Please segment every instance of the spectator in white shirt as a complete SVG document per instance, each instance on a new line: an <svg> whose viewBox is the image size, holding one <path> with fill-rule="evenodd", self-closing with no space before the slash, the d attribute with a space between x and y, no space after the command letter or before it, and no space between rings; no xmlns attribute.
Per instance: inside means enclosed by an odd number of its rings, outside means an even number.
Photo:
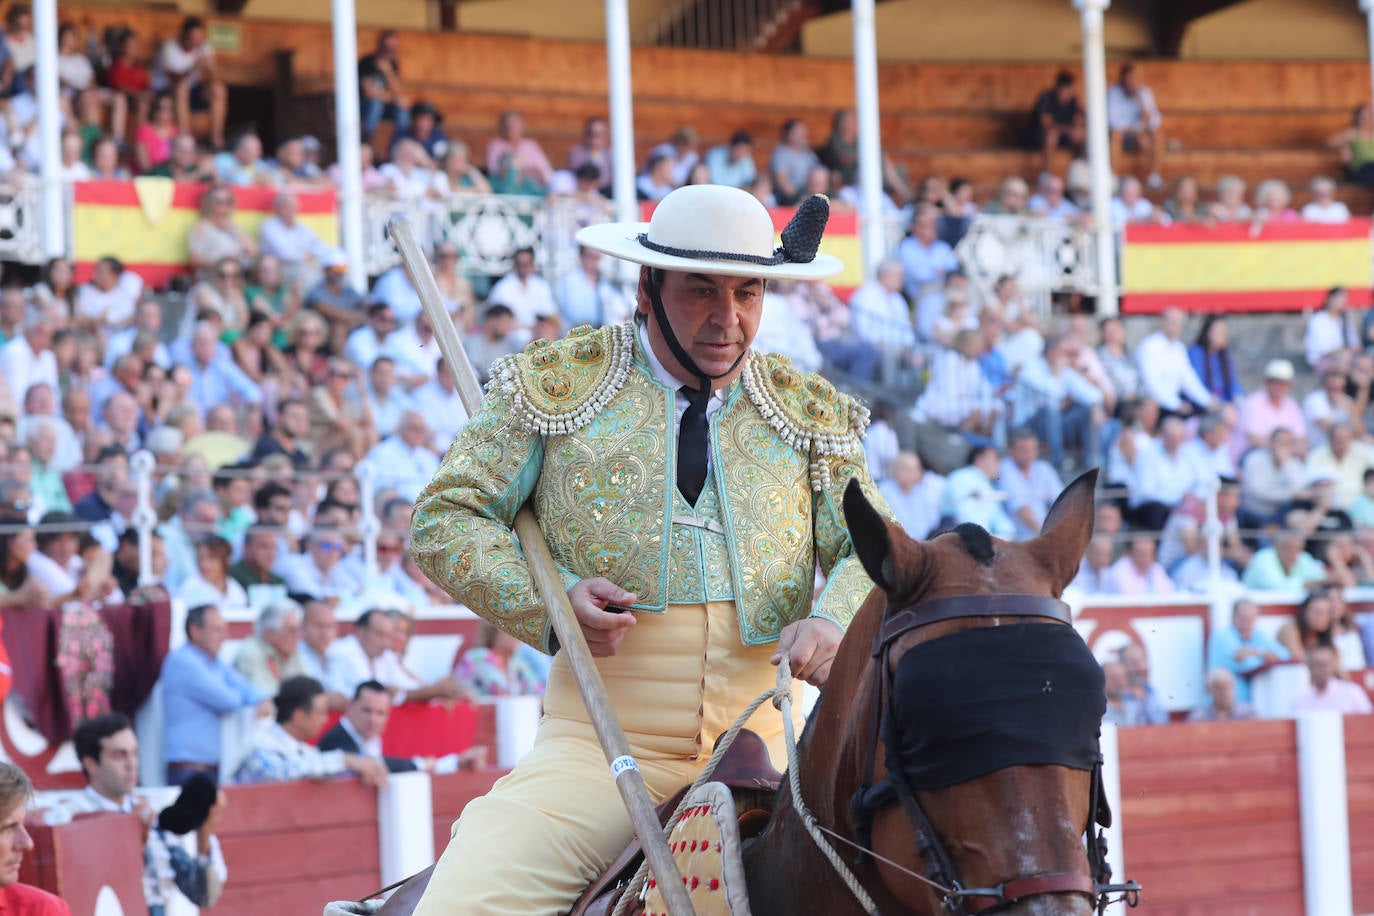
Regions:
<svg viewBox="0 0 1374 916"><path fill-rule="evenodd" d="M888 467L888 475L878 487L906 534L915 539L925 539L938 526L943 509L945 494L945 478L924 468L918 456L910 452L900 452Z"/></svg>
<svg viewBox="0 0 1374 916"><path fill-rule="evenodd" d="M1324 444L1331 430L1335 425L1352 423L1361 417L1368 400L1368 385L1357 389L1358 402L1346 392L1346 374L1338 368L1329 368L1321 374L1321 385L1308 394L1302 401L1302 413L1308 432L1310 445L1314 448Z"/></svg>
<svg viewBox="0 0 1374 916"><path fill-rule="evenodd" d="M177 104L178 123L181 133L191 133L190 112L208 110L211 118L210 146L220 150L226 146L225 127L228 93L223 82L215 78L212 46L207 42L207 30L203 20L195 16L188 16L183 21L177 37L166 40L159 50L155 63L151 87L156 92L172 92Z"/></svg>
<svg viewBox="0 0 1374 916"><path fill-rule="evenodd" d="M1350 220L1351 214L1346 204L1335 199L1336 182L1327 176L1319 176L1312 179L1310 187L1313 199L1302 208L1301 213L1302 219L1309 222L1335 224L1343 223Z"/></svg>
<svg viewBox="0 0 1374 916"><path fill-rule="evenodd" d="M433 443L436 452L442 455L446 452L456 436L468 419L468 415L457 390L454 374L442 356L437 362L434 378L410 394L416 412L429 421L434 431Z"/></svg>
<svg viewBox="0 0 1374 916"><path fill-rule="evenodd" d="M1076 205L1065 197L1065 184L1063 179L1050 172L1045 172L1040 175L1037 185L1037 193L1031 197L1028 203L1028 209L1032 215L1043 217L1050 219L1067 221L1077 216L1081 212Z"/></svg>
<svg viewBox="0 0 1374 916"><path fill-rule="evenodd" d="M911 417L919 423L931 423L952 430L956 430L975 441L988 441L993 434L1002 412L1002 405L977 360L983 340L977 331L961 331L955 336L953 348L937 352L931 362L929 379L911 412Z"/></svg>
<svg viewBox="0 0 1374 916"><path fill-rule="evenodd" d="M1353 354L1359 343L1359 335L1352 318L1347 311L1348 293L1344 287L1337 286L1328 291L1320 310L1313 313L1308 321L1305 334L1304 345L1307 362L1317 371L1325 369L1330 360L1341 354Z"/></svg>
<svg viewBox="0 0 1374 916"><path fill-rule="evenodd" d="M600 252L584 246L578 246L578 267L566 272L559 281L558 296L562 317L570 328L585 325L598 327L622 320L628 308L624 298L610 281L602 276L600 270L602 256Z"/></svg>
<svg viewBox="0 0 1374 916"><path fill-rule="evenodd" d="M1102 412L1103 394L1099 388L1070 366L1072 348L1079 346L1061 334L1046 340L1044 356L1027 361L1015 382L1016 405L1013 422L1015 426L1029 425L1048 444L1051 464L1061 468L1065 459L1065 446L1080 449L1084 466L1096 463L1098 451L1094 433L1097 426L1105 417Z"/></svg>
<svg viewBox="0 0 1374 916"><path fill-rule="evenodd" d="M1135 526L1152 531L1162 530L1171 512L1187 496L1192 495L1201 498L1217 479L1211 468L1198 462L1196 452L1184 448L1186 431L1185 423L1175 416L1161 420L1159 440L1138 449L1134 462L1134 485L1131 489L1127 517Z"/></svg>
<svg viewBox="0 0 1374 916"><path fill-rule="evenodd" d="M427 315L420 313L411 324L403 327L388 336L381 349L381 355L391 358L394 362L397 376L403 386L410 391L433 379L437 362L441 354L437 340Z"/></svg>
<svg viewBox="0 0 1374 916"><path fill-rule="evenodd" d="M546 280L536 272L535 254L532 248L521 248L514 254L514 269L495 284L486 299L489 304L504 304L510 308L519 327L526 328L532 327L536 318L559 313L551 288Z"/></svg>
<svg viewBox="0 0 1374 916"><path fill-rule="evenodd" d="M169 349L160 339L163 320L163 307L156 299L145 298L136 305L132 325L110 335L106 343L104 364L107 370L113 369L119 358L133 351L135 342L142 334L150 334L159 337L152 351L153 355L152 361L166 370L171 370L173 362Z"/></svg>
<svg viewBox="0 0 1374 916"><path fill-rule="evenodd" d="M1110 215L1113 228L1120 233L1128 223L1160 222L1168 224L1169 218L1144 196L1144 190L1139 179L1131 175L1125 175L1120 179L1118 195L1110 201Z"/></svg>
<svg viewBox="0 0 1374 916"><path fill-rule="evenodd" d="M54 323L44 312L36 311L26 317L23 333L0 347L0 372L4 377L10 392L15 396L28 391L33 384L46 383L56 390L59 386L56 358L52 350Z"/></svg>
<svg viewBox="0 0 1374 916"><path fill-rule="evenodd" d="M122 263L113 256L99 259L94 267L91 281L80 286L76 295L74 315L78 323L104 335L127 327L133 320L136 305L143 290L143 283L140 277L131 271L126 271Z"/></svg>
<svg viewBox="0 0 1374 916"><path fill-rule="evenodd" d="M860 287L850 299L851 330L856 339L877 349L882 355L882 379L891 383L899 368L909 362L916 339L910 308L901 293L903 281L903 268L900 261L888 258L879 264L872 279Z"/></svg>
<svg viewBox="0 0 1374 916"><path fill-rule="evenodd" d="M386 301L374 301L366 307L366 323L350 332L346 340L342 355L350 362L359 367L370 367L381 354L387 338L397 329L397 321L392 307Z"/></svg>
<svg viewBox="0 0 1374 916"><path fill-rule="evenodd" d="M1335 483L1334 509L1348 510L1364 491L1365 474L1370 468L1374 468L1374 454L1368 444L1357 439L1349 422L1337 422L1330 427L1328 441L1308 454L1306 465L1309 479L1318 471L1328 471Z"/></svg>
<svg viewBox="0 0 1374 916"><path fill-rule="evenodd" d="M306 553L290 555L272 570L284 580L290 594L311 596L316 598L353 596L361 590L362 582L352 573L347 565L341 563L347 546L344 536L337 529L316 527L310 530L305 539Z"/></svg>
<svg viewBox="0 0 1374 916"><path fill-rule="evenodd" d="M401 497L413 502L438 471L439 458L433 447L433 434L423 415L409 409L403 414L395 434L386 437L369 451L363 462L373 470L374 491L392 489Z"/></svg>
<svg viewBox="0 0 1374 916"><path fill-rule="evenodd" d="M394 360L384 354L374 360L369 371L368 382L364 395L364 403L371 415L378 435L384 437L391 435L397 428L405 412L413 409L413 403L409 394L397 380Z"/></svg>
<svg viewBox="0 0 1374 916"><path fill-rule="evenodd" d="M1182 310L1170 307L1164 310L1160 317L1159 329L1142 340L1135 353L1135 359L1145 393L1158 404L1161 410L1187 417L1200 409L1211 408L1213 397L1192 366L1185 346L1180 339L1186 318Z"/></svg>
<svg viewBox="0 0 1374 916"><path fill-rule="evenodd" d="M352 696L360 684L369 680L377 681L387 689L396 705L408 702L424 702L432 699L455 700L466 696L462 686L451 677L446 677L426 686L406 669L392 647L397 623L382 609L370 609L359 615L354 624L354 632L331 645L328 654L332 663L339 666L339 680L348 696Z"/></svg>
<svg viewBox="0 0 1374 916"><path fill-rule="evenodd" d="M257 732L243 761L235 772L234 783L245 784L312 779L318 780L351 772L358 775L364 785L379 788L386 785L388 772L384 762L362 755L338 750L323 752L309 742L323 731L329 717L329 706L325 689L319 681L305 676L295 676L284 681L275 700L276 718Z"/></svg>
<svg viewBox="0 0 1374 916"><path fill-rule="evenodd" d="M325 256L330 253L330 249L311 228L298 221L299 201L292 191L282 191L275 195L273 202L273 215L264 219L259 228L260 254L275 256L283 265L288 280L295 281L305 276L317 273Z"/></svg>
<svg viewBox="0 0 1374 916"><path fill-rule="evenodd" d="M1149 172L1149 183L1152 188L1162 187L1160 164L1164 143L1161 127L1162 118L1151 89L1143 83L1138 64L1126 63L1120 68L1118 81L1109 88L1107 96L1107 118L1112 150L1112 161L1122 161L1124 152L1140 152L1147 157Z"/></svg>

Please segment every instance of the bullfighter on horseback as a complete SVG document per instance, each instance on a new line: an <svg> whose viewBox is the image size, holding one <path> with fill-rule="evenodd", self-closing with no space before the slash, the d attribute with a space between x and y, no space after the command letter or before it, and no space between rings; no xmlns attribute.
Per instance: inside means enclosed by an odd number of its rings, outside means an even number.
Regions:
<svg viewBox="0 0 1374 916"><path fill-rule="evenodd" d="M840 260L816 252L828 210L824 197L805 202L776 247L772 219L761 203L743 190L703 184L675 190L658 205L649 224L606 224L579 231L580 244L640 264L635 323L599 329L577 328L559 342L540 341L496 363L484 408L466 425L415 507L412 552L427 575L486 620L547 653L559 649L510 526L517 509L531 500L644 779L656 802L692 780L706 762L715 740L754 696L774 683L773 665L785 654L796 676L823 685L845 628L873 585L855 554L841 511L843 490L852 479L881 507L862 450L868 411L818 376L799 372L786 358L752 351L768 279L819 280L841 272ZM422 916L564 912L632 837L633 829L566 663L555 654L536 746L486 796L467 805L416 912ZM767 741L774 763L782 767L781 721L767 706L747 724ZM827 577L818 599L812 593L817 563Z"/></svg>

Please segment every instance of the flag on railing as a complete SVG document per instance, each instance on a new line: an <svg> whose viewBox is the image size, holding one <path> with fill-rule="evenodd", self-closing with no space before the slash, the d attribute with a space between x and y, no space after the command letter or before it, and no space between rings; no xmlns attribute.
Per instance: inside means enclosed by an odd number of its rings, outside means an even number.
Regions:
<svg viewBox="0 0 1374 916"><path fill-rule="evenodd" d="M1129 313L1156 313L1173 304L1192 312L1249 312L1301 310L1320 307L1326 291L1333 286L1348 286L1352 306L1369 305L1372 263L1369 219L1358 219L1339 224L1269 223L1256 227L1249 223L1229 223L1210 226L1176 225L1128 225L1122 257L1122 311Z"/></svg>
<svg viewBox="0 0 1374 916"><path fill-rule="evenodd" d="M164 178L142 177L126 182L102 181L74 183L72 226L74 257L78 283L87 281L97 260L111 255L141 276L146 285L163 286L175 275L188 272L187 234L200 217L200 201L210 184L176 183ZM298 221L315 231L327 244L337 244L338 230L335 195L332 190L312 191L296 191L299 206ZM256 238L260 222L272 213L272 201L279 189L260 187L233 187L236 204L234 221Z"/></svg>

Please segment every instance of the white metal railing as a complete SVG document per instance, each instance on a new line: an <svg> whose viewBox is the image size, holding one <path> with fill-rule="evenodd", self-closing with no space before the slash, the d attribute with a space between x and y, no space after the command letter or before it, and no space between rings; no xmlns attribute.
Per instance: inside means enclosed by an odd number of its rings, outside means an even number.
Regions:
<svg viewBox="0 0 1374 916"><path fill-rule="evenodd" d="M40 265L46 262L41 229L40 181L36 176L16 174L0 179L0 261L9 261L33 265Z"/></svg>
<svg viewBox="0 0 1374 916"><path fill-rule="evenodd" d="M1000 275L1015 275L1022 290L1042 305L1047 305L1050 294L1074 292L1092 296L1098 293L1099 281L1095 258L1096 240L1091 230L1057 219L1001 215L980 215L975 217L968 232L958 246L957 252L972 285L982 302L993 298L993 288Z"/></svg>
<svg viewBox="0 0 1374 916"><path fill-rule="evenodd" d="M760 49L772 35L780 23L801 5L800 0L677 0L669 4L636 38L637 43L688 48L701 48L748 51Z"/></svg>
<svg viewBox="0 0 1374 916"><path fill-rule="evenodd" d="M575 233L584 226L609 221L614 217L612 202L559 196L483 195L455 195L446 201L407 202L374 197L367 200L364 210L364 262L369 275L376 276L400 264L400 256L389 237L388 224L395 215L407 214L421 245L430 251L439 242L450 241L458 246L463 270L470 275L502 276L512 270L514 253L521 248L532 248L543 274L550 278L559 276L576 265Z"/></svg>

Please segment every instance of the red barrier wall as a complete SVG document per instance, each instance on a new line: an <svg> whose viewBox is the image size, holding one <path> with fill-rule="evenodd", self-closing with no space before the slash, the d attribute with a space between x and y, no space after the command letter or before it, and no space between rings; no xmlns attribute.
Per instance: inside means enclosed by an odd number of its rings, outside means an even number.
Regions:
<svg viewBox="0 0 1374 916"><path fill-rule="evenodd" d="M1295 726L1290 720L1212 724L1179 724L1166 727L1119 730L1124 853L1127 875L1143 884L1142 908L1154 916L1181 914L1284 916L1303 912L1303 880Z"/></svg>
<svg viewBox="0 0 1374 916"><path fill-rule="evenodd" d="M230 872L223 896L213 911L217 916L258 916L265 913L296 914L320 913L327 901L359 898L381 887L376 792L351 778L324 781L226 787L229 801L218 833Z"/></svg>
<svg viewBox="0 0 1374 916"><path fill-rule="evenodd" d="M1374 913L1374 716L1346 716L1344 725L1345 731L1348 804L1353 906L1356 913Z"/></svg>

